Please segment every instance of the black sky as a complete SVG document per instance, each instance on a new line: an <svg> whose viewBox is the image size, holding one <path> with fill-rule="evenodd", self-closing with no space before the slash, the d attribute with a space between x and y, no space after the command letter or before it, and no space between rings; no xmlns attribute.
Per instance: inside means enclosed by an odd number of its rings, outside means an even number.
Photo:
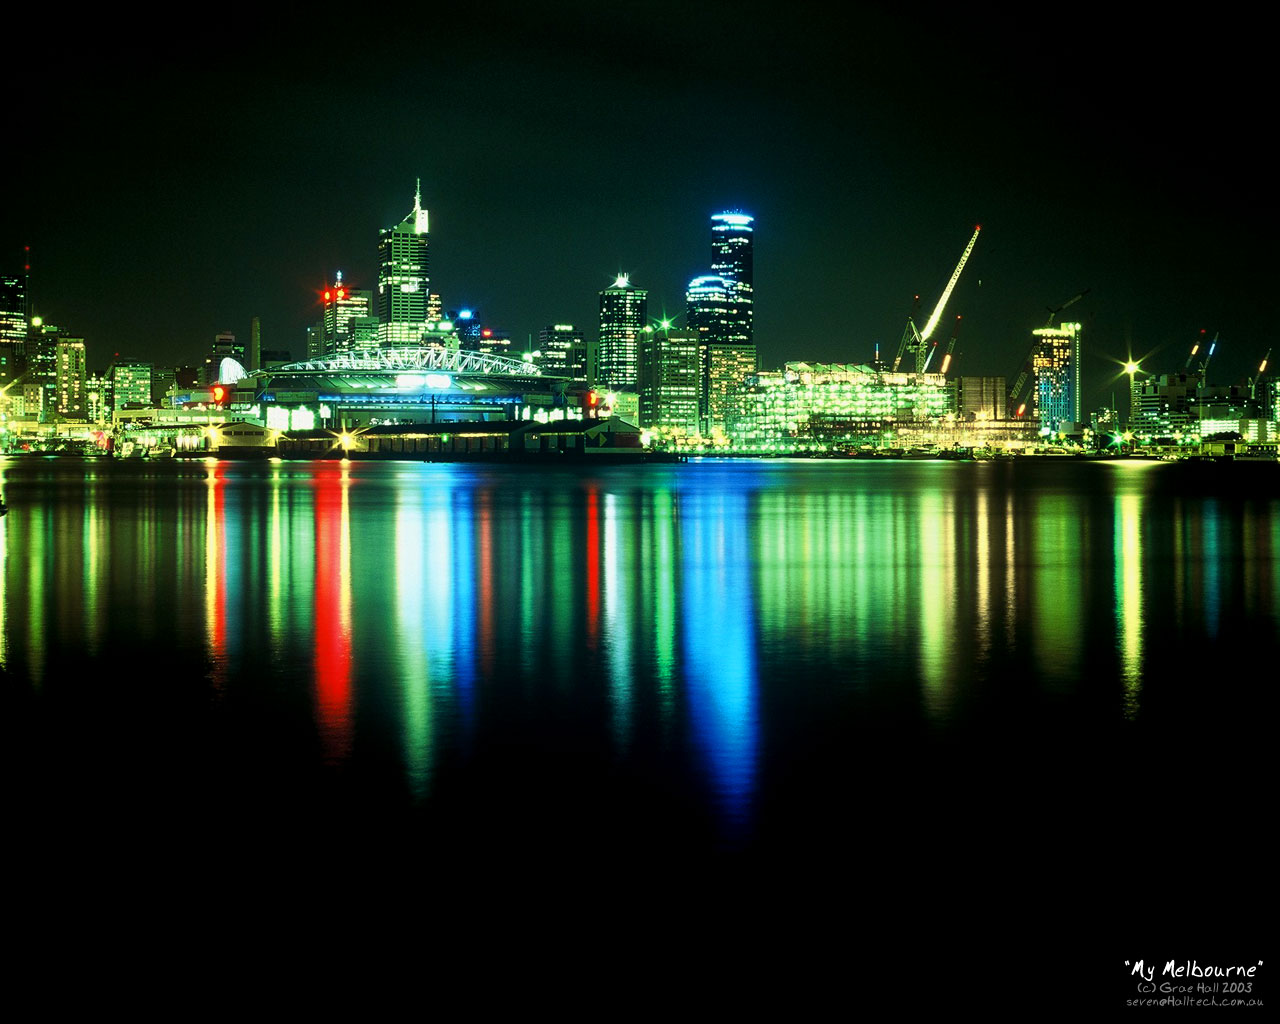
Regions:
<svg viewBox="0 0 1280 1024"><path fill-rule="evenodd" d="M20 142L6 146L2 242L14 256L31 244L35 311L88 340L91 367L104 368L113 355L195 362L222 328L247 335L251 316L262 317L265 346L300 354L324 276L340 268L354 286L373 286L377 230L408 213L417 176L432 218L432 283L449 307L472 305L515 338L565 320L594 329L597 293L621 270L650 292L651 313L682 311L684 283L709 265L709 213L736 206L756 214L756 334L763 366L800 358L869 362L875 342L892 354L915 292L931 308L977 222L984 231L947 312L963 315L957 372L1014 375L1048 309L1089 288L1070 313L1086 325L1085 404L1109 402L1114 358L1156 352L1155 368L1180 367L1198 330L1221 331L1213 382L1244 378L1271 344L1270 141L1274 121L1261 26L1202 14L1194 24L1096 5L1019 12L713 3L493 5L475 9L216 11L194 28L104 15L68 27L35 13L25 33L46 43L18 50Z"/></svg>

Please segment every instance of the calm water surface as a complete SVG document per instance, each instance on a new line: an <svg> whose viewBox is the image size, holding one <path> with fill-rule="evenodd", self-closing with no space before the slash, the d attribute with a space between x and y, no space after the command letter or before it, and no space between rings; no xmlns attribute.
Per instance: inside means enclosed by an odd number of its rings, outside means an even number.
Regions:
<svg viewBox="0 0 1280 1024"><path fill-rule="evenodd" d="M1280 493L1275 466L1044 462L1003 463L725 462L565 471L405 463L135 463L16 457L0 461L0 649L10 789L31 830L123 844L353 840L439 854L810 857L931 879L1090 868L1139 883L1188 863L1248 871L1262 845L1257 831L1280 626Z"/></svg>

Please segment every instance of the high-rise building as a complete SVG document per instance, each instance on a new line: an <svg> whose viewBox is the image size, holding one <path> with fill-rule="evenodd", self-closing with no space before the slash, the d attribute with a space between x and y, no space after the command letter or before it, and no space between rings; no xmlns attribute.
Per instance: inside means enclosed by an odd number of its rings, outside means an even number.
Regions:
<svg viewBox="0 0 1280 1024"><path fill-rule="evenodd" d="M24 383L27 415L38 416L43 422L56 414L58 407L58 368L57 347L64 334L59 327L44 323L41 317L32 317L26 345L26 379Z"/></svg>
<svg viewBox="0 0 1280 1024"><path fill-rule="evenodd" d="M26 312L25 283L23 278L0 275L0 345L19 345L19 355L27 337L28 321Z"/></svg>
<svg viewBox="0 0 1280 1024"><path fill-rule="evenodd" d="M549 374L584 381L588 379L588 358L587 346L582 331L577 329L571 324L555 324L544 327L539 334L540 366Z"/></svg>
<svg viewBox="0 0 1280 1024"><path fill-rule="evenodd" d="M398 225L380 230L378 249L377 315L380 322L380 341L384 346L393 347L413 346L420 343L429 320L429 248L428 211L422 208L419 182L412 211Z"/></svg>
<svg viewBox="0 0 1280 1024"><path fill-rule="evenodd" d="M365 321L370 315L373 297L373 292L366 290L350 289L343 280L343 272L337 271L334 283L324 288L321 348L323 355L330 355L340 352L346 352L366 346L361 343L361 336L367 332L356 329L355 320Z"/></svg>
<svg viewBox="0 0 1280 1024"><path fill-rule="evenodd" d="M1032 360L1033 380L1033 418L1040 421L1042 429L1057 431L1077 422L1079 406L1080 376L1080 343L1082 327L1079 323L1061 322L1058 328L1039 328L1032 332L1038 340Z"/></svg>
<svg viewBox="0 0 1280 1024"><path fill-rule="evenodd" d="M753 325L753 231L754 217L738 211L728 211L712 215L712 273L730 282L732 337L748 344L754 342Z"/></svg>
<svg viewBox="0 0 1280 1024"><path fill-rule="evenodd" d="M9 389L26 372L26 351L27 325L24 282L21 278L0 276L0 401L7 397Z"/></svg>
<svg viewBox="0 0 1280 1024"><path fill-rule="evenodd" d="M152 404L152 376L153 368L151 362L140 360L116 360L109 371L113 410L123 409L129 404L146 406Z"/></svg>
<svg viewBox="0 0 1280 1024"><path fill-rule="evenodd" d="M611 287L600 292L599 383L610 390L635 392L638 376L639 338L647 319L647 291L630 285L628 274L620 274Z"/></svg>
<svg viewBox="0 0 1280 1024"><path fill-rule="evenodd" d="M56 344L57 385L57 412L60 417L73 420L83 420L88 418L88 408L86 382L87 370L85 347L83 339L59 337Z"/></svg>
<svg viewBox="0 0 1280 1024"><path fill-rule="evenodd" d="M736 281L717 275L702 275L690 281L686 294L686 328L698 338L702 370L700 408L701 430L707 436L724 427L727 393L756 370L756 351L744 329Z"/></svg>
<svg viewBox="0 0 1280 1024"><path fill-rule="evenodd" d="M692 434L699 432L702 373L699 341L695 333L688 331L674 331L665 326L660 328L646 327L640 339L638 380L639 426Z"/></svg>

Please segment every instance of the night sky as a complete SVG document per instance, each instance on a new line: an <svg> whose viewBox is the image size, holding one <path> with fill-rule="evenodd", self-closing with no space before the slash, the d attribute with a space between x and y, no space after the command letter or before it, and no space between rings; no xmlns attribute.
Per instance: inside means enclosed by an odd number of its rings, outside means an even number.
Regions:
<svg viewBox="0 0 1280 1024"><path fill-rule="evenodd" d="M27 36L47 43L16 47L23 102L13 105L0 239L11 270L32 245L34 311L86 340L93 370L120 356L195 363L223 328L248 337L250 317L261 317L265 348L286 348L300 358L325 276L340 268L353 287L375 286L377 232L408 214L418 176L431 217L432 285L450 309L470 304L519 343L546 323L570 321L595 334L598 292L622 270L650 293L650 314L682 314L686 280L709 269L709 214L735 207L755 214L756 338L763 368L791 359L871 361L875 342L892 358L916 292L928 317L976 223L984 230L944 319L963 314L955 372L1015 375L1048 309L1089 288L1069 314L1085 324L1085 409L1110 403L1116 359L1154 352L1153 369L1180 369L1199 329L1222 332L1210 382L1243 380L1270 346L1277 261L1263 242L1276 217L1262 181L1273 174L1267 150L1274 118L1260 26L1211 22L1132 24L1118 6L1042 9L1010 24L988 12L712 3L488 5L481 11L296 8L288 20L223 8L195 34L107 17L69 27L33 15Z"/></svg>

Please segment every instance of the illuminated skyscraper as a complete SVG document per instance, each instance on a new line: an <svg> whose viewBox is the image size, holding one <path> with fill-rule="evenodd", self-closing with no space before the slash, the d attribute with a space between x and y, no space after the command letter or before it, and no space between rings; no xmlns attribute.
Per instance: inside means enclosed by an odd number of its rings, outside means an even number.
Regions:
<svg viewBox="0 0 1280 1024"><path fill-rule="evenodd" d="M351 289L344 283L342 272L338 270L333 284L327 286L323 292L322 349L324 356L366 347L357 321L369 317L373 296L371 291Z"/></svg>
<svg viewBox="0 0 1280 1024"><path fill-rule="evenodd" d="M16 277L0 276L0 396L7 396L9 388L24 374L26 367L26 353L27 323L24 280Z"/></svg>
<svg viewBox="0 0 1280 1024"><path fill-rule="evenodd" d="M57 412L59 417L72 420L84 420L88 418L86 379L87 371L85 348L83 339L59 338L56 344L57 386Z"/></svg>
<svg viewBox="0 0 1280 1024"><path fill-rule="evenodd" d="M627 274L620 274L613 286L600 292L600 329L598 383L611 390L632 392L636 390L638 375L639 338L647 320L647 290L632 287Z"/></svg>
<svg viewBox="0 0 1280 1024"><path fill-rule="evenodd" d="M677 332L665 327L656 328L646 327L640 341L639 374L639 425L644 428L657 428L691 434L698 434L702 374L699 342L695 334L689 331Z"/></svg>
<svg viewBox="0 0 1280 1024"><path fill-rule="evenodd" d="M587 348L583 333L571 324L554 324L543 328L539 335L538 350L541 354L539 364L546 373L581 380L588 380Z"/></svg>
<svg viewBox="0 0 1280 1024"><path fill-rule="evenodd" d="M707 436L724 426L727 393L756 369L756 349L745 332L737 282L730 278L705 274L690 281L686 294L687 307L686 326L699 342L702 376L700 407L701 430Z"/></svg>
<svg viewBox="0 0 1280 1024"><path fill-rule="evenodd" d="M1033 418L1038 419L1043 429L1058 431L1067 424L1077 422L1079 406L1080 376L1080 344L1082 328L1080 323L1061 322L1058 328L1040 328L1032 332L1039 339L1032 361L1034 378L1033 393Z"/></svg>
<svg viewBox="0 0 1280 1024"><path fill-rule="evenodd" d="M152 376L153 368L150 362L139 360L116 360L109 371L113 410L121 409L128 405L150 405L152 400Z"/></svg>
<svg viewBox="0 0 1280 1024"><path fill-rule="evenodd" d="M421 208L420 181L415 196L413 209L399 225L381 230L379 240L379 267L377 289L377 314L380 324L380 341L384 346L397 347L417 345L422 339L429 317L429 250L428 211Z"/></svg>
<svg viewBox="0 0 1280 1024"><path fill-rule="evenodd" d="M753 342L753 217L738 211L729 211L712 215L712 273L732 283L728 293L731 300L731 337L736 342L749 344Z"/></svg>

